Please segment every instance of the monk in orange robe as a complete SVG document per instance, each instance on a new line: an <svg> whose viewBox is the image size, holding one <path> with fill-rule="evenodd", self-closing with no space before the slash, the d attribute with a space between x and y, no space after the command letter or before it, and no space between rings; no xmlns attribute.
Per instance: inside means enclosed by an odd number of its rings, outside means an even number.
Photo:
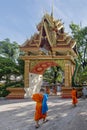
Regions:
<svg viewBox="0 0 87 130"><path fill-rule="evenodd" d="M50 94L50 88L46 87L46 93L49 94Z"/></svg>
<svg viewBox="0 0 87 130"><path fill-rule="evenodd" d="M53 88L53 94L57 95L57 89L55 85Z"/></svg>
<svg viewBox="0 0 87 130"><path fill-rule="evenodd" d="M72 93L71 91L72 99L72 103L75 107L78 102L77 97L77 92L75 88L72 88Z"/></svg>
<svg viewBox="0 0 87 130"><path fill-rule="evenodd" d="M43 96L44 92L44 89L42 89L41 88L40 93L33 94L32 98L36 103L36 109L34 119L36 123L36 128L40 127L39 126L39 120L42 119L43 119L43 121L46 119L47 113L44 113L43 115L42 110L42 105L44 94Z"/></svg>

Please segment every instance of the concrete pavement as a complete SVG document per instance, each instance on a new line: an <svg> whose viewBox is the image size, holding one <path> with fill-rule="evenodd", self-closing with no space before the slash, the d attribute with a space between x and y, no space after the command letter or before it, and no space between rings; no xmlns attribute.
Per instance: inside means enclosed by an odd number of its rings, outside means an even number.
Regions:
<svg viewBox="0 0 87 130"><path fill-rule="evenodd" d="M56 96L50 96L48 102L49 109L48 113L48 117L49 121L43 125L41 121L40 122L40 128L37 129L42 130L77 130L87 130L87 99L83 100L84 99L79 99L79 101L77 107L74 108L72 105L72 103L71 99L61 99L60 97ZM35 102L30 99L20 99L18 100L0 100L0 130L35 130L35 123L33 118L35 109Z"/></svg>

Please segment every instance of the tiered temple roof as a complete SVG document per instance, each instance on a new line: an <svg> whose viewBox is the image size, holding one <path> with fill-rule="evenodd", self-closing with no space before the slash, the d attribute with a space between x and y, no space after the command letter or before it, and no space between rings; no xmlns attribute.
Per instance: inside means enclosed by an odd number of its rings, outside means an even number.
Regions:
<svg viewBox="0 0 87 130"><path fill-rule="evenodd" d="M56 20L50 15L46 13L43 17L41 21L37 26L37 33L34 34L31 38L26 40L24 44L20 47L22 51L28 52L26 53L29 55L36 55L34 54L39 55L39 54L48 55L53 55L51 54L58 55L66 55L68 54L74 56L72 57L76 57L77 55L76 47L76 43L73 38L66 33L64 31L64 26L61 21L62 20Z"/></svg>

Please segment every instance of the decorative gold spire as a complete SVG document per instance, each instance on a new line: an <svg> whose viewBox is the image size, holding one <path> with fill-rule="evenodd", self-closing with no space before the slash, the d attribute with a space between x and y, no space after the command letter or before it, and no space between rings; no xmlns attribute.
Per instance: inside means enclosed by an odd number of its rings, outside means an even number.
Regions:
<svg viewBox="0 0 87 130"><path fill-rule="evenodd" d="M52 0L52 7L51 16L53 19L53 8L54 2L53 1L55 0Z"/></svg>

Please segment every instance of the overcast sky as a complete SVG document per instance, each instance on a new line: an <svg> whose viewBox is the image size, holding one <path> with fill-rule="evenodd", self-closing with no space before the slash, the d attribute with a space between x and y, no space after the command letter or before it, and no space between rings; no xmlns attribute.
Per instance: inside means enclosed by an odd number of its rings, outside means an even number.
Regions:
<svg viewBox="0 0 87 130"><path fill-rule="evenodd" d="M0 40L4 40L5 38L9 38L12 42L15 41L20 44L23 44L27 38L31 38L29 37L34 34L37 30L36 29L36 25L39 23L43 16L45 12L49 12L47 13L51 14L52 9L52 5L53 3L54 11L54 18L57 19L62 19L63 24L64 22L65 31L69 33L70 32L69 25L72 22L76 23L74 24L79 24L81 23L83 27L86 26L87 26L87 0L0 0Z"/></svg>

